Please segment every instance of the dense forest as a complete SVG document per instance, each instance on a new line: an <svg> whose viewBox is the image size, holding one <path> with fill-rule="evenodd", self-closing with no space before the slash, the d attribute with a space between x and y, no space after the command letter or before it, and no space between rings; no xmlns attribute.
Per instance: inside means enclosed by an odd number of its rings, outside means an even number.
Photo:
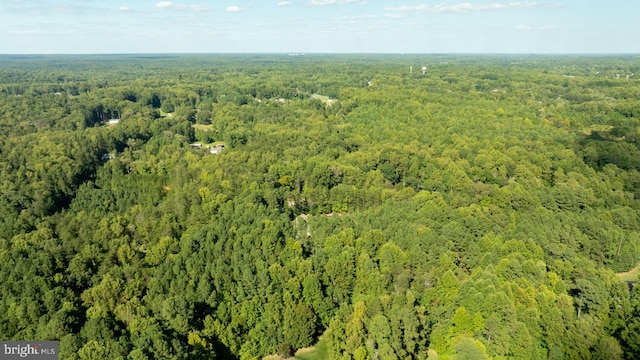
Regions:
<svg viewBox="0 0 640 360"><path fill-rule="evenodd" d="M299 349L321 344L329 359L640 359L640 289L615 275L633 269L640 261L640 72L639 57L384 55L246 55L0 56L0 338L8 340L60 340L60 359L257 359L274 354L289 358Z"/></svg>

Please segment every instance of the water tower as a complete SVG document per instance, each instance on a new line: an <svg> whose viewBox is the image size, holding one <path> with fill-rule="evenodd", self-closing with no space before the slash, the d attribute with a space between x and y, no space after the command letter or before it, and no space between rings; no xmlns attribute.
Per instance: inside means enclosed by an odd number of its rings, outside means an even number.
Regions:
<svg viewBox="0 0 640 360"><path fill-rule="evenodd" d="M427 68L428 67L424 66L423 65L422 70L423 75L425 75Z"/></svg>

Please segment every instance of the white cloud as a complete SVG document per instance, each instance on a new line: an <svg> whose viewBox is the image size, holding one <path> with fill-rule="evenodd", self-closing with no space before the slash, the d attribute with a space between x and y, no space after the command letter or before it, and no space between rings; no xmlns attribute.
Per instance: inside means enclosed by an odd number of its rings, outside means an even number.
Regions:
<svg viewBox="0 0 640 360"><path fill-rule="evenodd" d="M535 27L528 25L520 25L516 27L516 30L523 31L547 31L554 30L558 29L558 27L553 25L547 25L536 27Z"/></svg>
<svg viewBox="0 0 640 360"><path fill-rule="evenodd" d="M282 1L277 4L278 7L288 6L291 5L291 2L287 1Z"/></svg>
<svg viewBox="0 0 640 360"><path fill-rule="evenodd" d="M208 10L208 7L204 6L205 5L193 4L189 5L185 4L174 4L171 2L167 1L164 1L156 3L156 8L167 9L185 10L198 11L204 11Z"/></svg>
<svg viewBox="0 0 640 360"><path fill-rule="evenodd" d="M373 19L377 19L379 17L375 15L360 15L358 16L354 16L344 17L343 19L346 23L353 24L364 24Z"/></svg>
<svg viewBox="0 0 640 360"><path fill-rule="evenodd" d="M225 10L228 12L237 12L241 11L240 7L236 6L228 6Z"/></svg>
<svg viewBox="0 0 640 360"><path fill-rule="evenodd" d="M467 2L462 3L452 4L443 4L431 5L423 4L385 7L386 11L401 11L405 12L412 11L417 11L437 13L447 12L460 13L483 11L513 8L517 8L534 7L538 5L534 2L505 2L499 3L499 2L479 4L474 4ZM321 0L324 1L332 1L330 0Z"/></svg>
<svg viewBox="0 0 640 360"><path fill-rule="evenodd" d="M120 6L118 10L123 11L127 11L131 9L125 6Z"/></svg>
<svg viewBox="0 0 640 360"><path fill-rule="evenodd" d="M309 4L312 6L322 6L338 4L354 4L358 3L361 4L365 4L368 2L364 0L311 0Z"/></svg>
<svg viewBox="0 0 640 360"><path fill-rule="evenodd" d="M179 5L178 8L181 9L186 9L194 11L207 11L209 8L203 5L194 4L192 5Z"/></svg>
<svg viewBox="0 0 640 360"><path fill-rule="evenodd" d="M42 33L42 31L35 29L27 29L25 30L9 30L8 33L14 35L27 35L38 34Z"/></svg>

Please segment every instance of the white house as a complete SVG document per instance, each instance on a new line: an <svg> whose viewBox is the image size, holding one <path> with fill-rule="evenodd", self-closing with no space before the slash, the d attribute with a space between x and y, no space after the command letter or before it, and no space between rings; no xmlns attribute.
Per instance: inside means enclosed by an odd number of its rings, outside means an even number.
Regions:
<svg viewBox="0 0 640 360"><path fill-rule="evenodd" d="M225 146L221 144L218 145L214 146L213 146L209 148L210 153L213 154L217 154L223 150Z"/></svg>

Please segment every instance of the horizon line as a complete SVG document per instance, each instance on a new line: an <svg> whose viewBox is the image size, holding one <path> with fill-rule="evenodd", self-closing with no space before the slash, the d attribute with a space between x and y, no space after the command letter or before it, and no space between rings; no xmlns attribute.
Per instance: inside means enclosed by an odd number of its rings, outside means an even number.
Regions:
<svg viewBox="0 0 640 360"><path fill-rule="evenodd" d="M124 52L86 53L82 52L78 53L67 52L55 53L8 53L0 52L0 56L95 56L156 55L260 55L277 55L296 56L319 55L393 55L402 56L409 55L460 56L522 56L526 55L543 56L640 56L640 52L568 52L564 53L556 52L532 52L528 53L522 52L309 52L303 51L277 52L272 52Z"/></svg>

